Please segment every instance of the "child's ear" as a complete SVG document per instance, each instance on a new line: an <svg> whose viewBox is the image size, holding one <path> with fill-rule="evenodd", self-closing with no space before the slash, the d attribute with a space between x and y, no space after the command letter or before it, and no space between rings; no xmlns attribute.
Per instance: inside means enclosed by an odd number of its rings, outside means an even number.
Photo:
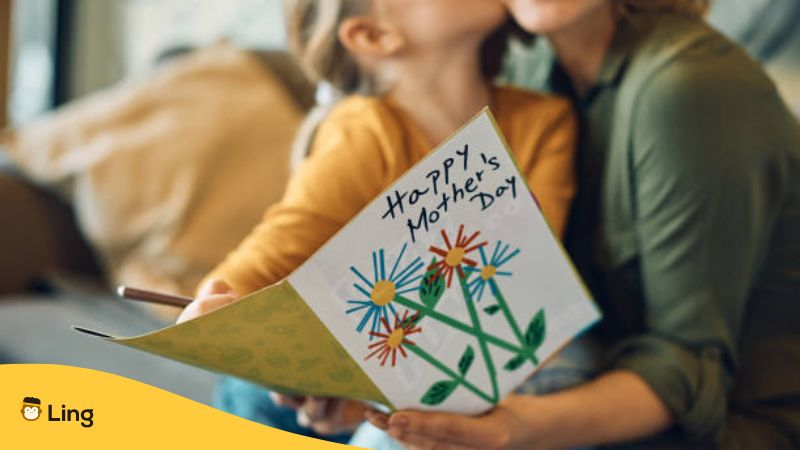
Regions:
<svg viewBox="0 0 800 450"><path fill-rule="evenodd" d="M353 17L343 21L338 30L339 38L343 45L354 55L369 57L385 57L397 53L405 47L405 40L399 30L388 25L365 17Z"/></svg>

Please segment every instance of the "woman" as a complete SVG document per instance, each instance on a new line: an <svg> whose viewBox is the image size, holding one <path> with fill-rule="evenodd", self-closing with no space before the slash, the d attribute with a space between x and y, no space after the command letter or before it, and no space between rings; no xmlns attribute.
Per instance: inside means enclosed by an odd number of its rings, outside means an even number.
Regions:
<svg viewBox="0 0 800 450"><path fill-rule="evenodd" d="M404 411L388 417L372 412L369 420L411 449L521 448L544 449L627 443L625 448L790 449L800 445L800 265L800 129L760 67L701 20L707 2L702 0L507 0L518 23L528 31L543 36L530 58L532 64L512 67L510 79L572 98L584 123L579 166L580 191L574 209L568 241L571 254L604 311L605 320L597 335L611 346L605 372L589 384L548 396L511 396L488 415L477 418Z"/></svg>

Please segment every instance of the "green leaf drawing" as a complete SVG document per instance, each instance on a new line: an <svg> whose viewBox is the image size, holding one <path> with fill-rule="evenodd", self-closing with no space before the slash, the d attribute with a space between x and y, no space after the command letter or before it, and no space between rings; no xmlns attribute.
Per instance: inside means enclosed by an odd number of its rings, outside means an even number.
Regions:
<svg viewBox="0 0 800 450"><path fill-rule="evenodd" d="M510 360L503 366L506 371L512 371L516 370L522 366L527 360L521 355L517 355Z"/></svg>
<svg viewBox="0 0 800 450"><path fill-rule="evenodd" d="M475 356L475 352L471 346L467 346L465 350L458 363L458 369L461 375L466 375L472 364L474 360Z"/></svg>
<svg viewBox="0 0 800 450"><path fill-rule="evenodd" d="M420 299L424 305L431 309L435 309L435 308L445 291L445 281L444 277L436 275L438 269L434 268L430 268L425 274L420 283L420 288L419 293ZM434 257L429 267L431 267L437 262Z"/></svg>
<svg viewBox="0 0 800 450"><path fill-rule="evenodd" d="M484 312L485 312L490 315L493 315L500 311L501 309L500 305L495 304L484 308Z"/></svg>
<svg viewBox="0 0 800 450"><path fill-rule="evenodd" d="M423 396L420 401L422 403L426 405L433 406L438 405L445 401L453 392L458 386L458 381L446 380L434 383Z"/></svg>
<svg viewBox="0 0 800 450"><path fill-rule="evenodd" d="M534 350L538 349L544 341L546 332L546 323L544 311L541 308L533 318L527 328L525 335L525 343Z"/></svg>

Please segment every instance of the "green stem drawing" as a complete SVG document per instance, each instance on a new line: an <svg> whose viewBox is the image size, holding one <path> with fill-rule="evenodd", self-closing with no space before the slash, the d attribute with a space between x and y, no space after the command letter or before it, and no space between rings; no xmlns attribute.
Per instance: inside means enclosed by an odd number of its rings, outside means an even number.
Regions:
<svg viewBox="0 0 800 450"><path fill-rule="evenodd" d="M493 277L488 280L492 292L514 334L517 338L520 344L524 346L526 345L525 339L519 326L514 318L506 301L495 281ZM535 349L534 352L523 355L532 361L533 365L538 365L538 358L534 355Z"/></svg>
<svg viewBox="0 0 800 450"><path fill-rule="evenodd" d="M416 345L409 345L404 347L418 356L448 376L454 381L463 386L487 402L494 404L499 400L497 393L490 395L484 392L466 379L465 377L458 374L422 349Z"/></svg>
<svg viewBox="0 0 800 450"><path fill-rule="evenodd" d="M533 354L532 349L525 347L520 347L495 336L487 334L437 311L431 309L420 303L418 303L403 296L397 295L395 298L395 302L410 309L420 312L423 317L426 316L450 326L458 330L479 338L483 338L487 342L513 353L524 355L526 358Z"/></svg>
<svg viewBox="0 0 800 450"><path fill-rule="evenodd" d="M464 277L459 274L458 278L464 299L471 318L472 323L477 332L475 336L479 343L484 361L492 384L492 390L495 397L499 397L499 391L494 363L490 355L486 342L479 317Z"/></svg>

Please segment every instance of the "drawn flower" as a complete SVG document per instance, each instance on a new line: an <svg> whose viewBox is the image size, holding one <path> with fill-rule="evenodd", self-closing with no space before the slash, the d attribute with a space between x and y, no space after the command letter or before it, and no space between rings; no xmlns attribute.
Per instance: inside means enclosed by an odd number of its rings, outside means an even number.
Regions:
<svg viewBox="0 0 800 450"><path fill-rule="evenodd" d="M435 276L445 277L447 280L447 287L450 288L454 272L457 271L461 278L466 277L461 265L473 267L477 265L476 261L466 257L469 253L488 244L484 242L470 246L481 232L477 231L467 238L463 233L464 225L460 225L454 246L451 242L446 232L442 229L441 233L445 243L446 249L431 246L429 250L443 259L436 262L430 268L436 268Z"/></svg>
<svg viewBox="0 0 800 450"><path fill-rule="evenodd" d="M373 266L372 271L372 281L352 265L350 269L358 278L357 282L353 284L354 288L366 298L347 300L353 307L347 310L346 314L362 313L361 319L357 327L357 332L362 332L366 326L371 320L370 331L370 340L374 339L372 334L380 329L380 320L389 319L389 311L397 318L397 313L392 303L397 295L403 295L420 289L418 282L424 274L417 274L424 266L423 258L418 257L400 269L400 264L407 247L406 243L402 248L392 267L391 271L387 278L384 254L384 249L372 253Z"/></svg>
<svg viewBox="0 0 800 450"><path fill-rule="evenodd" d="M511 244L503 245L501 241L497 241L491 258L487 260L483 246L479 250L483 266L482 268L472 267L465 267L468 277L477 272L480 275L468 282L470 297L476 301L480 301L488 284L493 295L496 295L493 286L488 282L498 276L511 276L512 272L502 271L498 270L520 252L520 248L508 253Z"/></svg>
<svg viewBox="0 0 800 450"><path fill-rule="evenodd" d="M407 336L421 332L421 328L416 326L417 320L419 316L419 312L409 318L406 310L402 318L395 314L394 326L390 327L389 322L384 318L380 318L386 332L371 331L370 336L381 338L381 340L369 345L368 348L373 351L365 357L365 361L375 356L380 360L380 365L384 367L391 355L391 366L395 367L397 360L397 354L399 351L403 358L407 358L407 354L403 346L406 345L416 345L416 343L408 339Z"/></svg>

